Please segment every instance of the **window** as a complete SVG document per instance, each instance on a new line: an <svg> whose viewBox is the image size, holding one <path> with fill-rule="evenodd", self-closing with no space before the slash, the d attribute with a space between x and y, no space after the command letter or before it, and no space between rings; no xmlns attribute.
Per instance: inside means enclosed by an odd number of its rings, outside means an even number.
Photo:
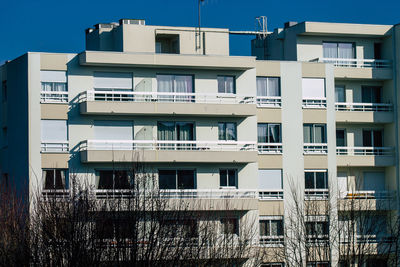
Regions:
<svg viewBox="0 0 400 267"><path fill-rule="evenodd" d="M227 93L234 94L236 93L235 84L235 77L233 76L219 76L217 77L218 85L218 93Z"/></svg>
<svg viewBox="0 0 400 267"><path fill-rule="evenodd" d="M41 120L41 132L42 152L63 152L68 151L68 129L66 120Z"/></svg>
<svg viewBox="0 0 400 267"><path fill-rule="evenodd" d="M104 214L99 214L96 219L95 224L95 229L97 238L101 239L116 240L122 241L121 239L131 238L135 238L135 233L132 226L136 224L129 219L121 218L112 218L111 216Z"/></svg>
<svg viewBox="0 0 400 267"><path fill-rule="evenodd" d="M68 174L67 170L61 169L44 169L42 172L43 182L43 186L45 190L50 190L55 189L59 190L68 189L69 187L69 183Z"/></svg>
<svg viewBox="0 0 400 267"><path fill-rule="evenodd" d="M158 140L174 140L187 141L194 140L194 123L188 122L158 122L157 127L158 125Z"/></svg>
<svg viewBox="0 0 400 267"><path fill-rule="evenodd" d="M196 189L196 182L195 171L193 170L159 170L159 188L162 189Z"/></svg>
<svg viewBox="0 0 400 267"><path fill-rule="evenodd" d="M221 222L222 229L222 233L225 234L234 234L239 235L239 219L237 218L222 218L220 222Z"/></svg>
<svg viewBox="0 0 400 267"><path fill-rule="evenodd" d="M283 219L279 218L281 219L275 218L277 219L260 219L259 223L260 227L260 236L283 236Z"/></svg>
<svg viewBox="0 0 400 267"><path fill-rule="evenodd" d="M382 58L382 43L374 43L374 59L377 60L381 60Z"/></svg>
<svg viewBox="0 0 400 267"><path fill-rule="evenodd" d="M355 52L354 43L345 43L327 42L323 42L323 57L326 58L333 58L350 59L354 59L355 57Z"/></svg>
<svg viewBox="0 0 400 267"><path fill-rule="evenodd" d="M159 101L163 101L172 102L176 101L185 102L194 102L194 96L190 94L194 93L194 89L193 85L194 75L164 75L159 74L161 75L157 75L157 88ZM175 95L172 93L180 93L180 95ZM159 93L167 93L164 95ZM188 94L190 95L184 95Z"/></svg>
<svg viewBox="0 0 400 267"><path fill-rule="evenodd" d="M219 140L223 140L228 141L232 140L236 141L237 139L237 130L236 123L226 122L222 122L218 123L218 136Z"/></svg>
<svg viewBox="0 0 400 267"><path fill-rule="evenodd" d="M346 102L345 86L343 85L336 85L335 88L335 102L338 103L342 103Z"/></svg>
<svg viewBox="0 0 400 267"><path fill-rule="evenodd" d="M305 171L305 188L308 189L327 189L328 187L327 171L326 170L323 170L319 171Z"/></svg>
<svg viewBox="0 0 400 267"><path fill-rule="evenodd" d="M97 91L132 91L133 87L133 80L132 73L120 72L94 72L94 89Z"/></svg>
<svg viewBox="0 0 400 267"><path fill-rule="evenodd" d="M336 129L336 146L339 147L346 147L347 145L346 134L346 130L344 129Z"/></svg>
<svg viewBox="0 0 400 267"><path fill-rule="evenodd" d="M128 189L132 188L133 184L133 174L132 174L125 170L100 170L97 174L97 189L108 190Z"/></svg>
<svg viewBox="0 0 400 267"><path fill-rule="evenodd" d="M133 140L133 121L114 121L108 120L110 121L94 121L94 138L97 140Z"/></svg>
<svg viewBox="0 0 400 267"><path fill-rule="evenodd" d="M8 96L7 91L7 81L2 81L2 101L3 103L7 101Z"/></svg>
<svg viewBox="0 0 400 267"><path fill-rule="evenodd" d="M328 236L329 232L329 223L326 221L308 221L310 222L306 222L306 236L307 234L308 238L315 239L323 239L323 238Z"/></svg>
<svg viewBox="0 0 400 267"><path fill-rule="evenodd" d="M67 83L67 77L65 71L40 71L41 79L41 102L68 102Z"/></svg>
<svg viewBox="0 0 400 267"><path fill-rule="evenodd" d="M256 83L257 89L257 96L268 96L277 97L281 95L280 90L280 78L278 77L257 77L256 79L257 85Z"/></svg>
<svg viewBox="0 0 400 267"><path fill-rule="evenodd" d="M237 170L235 169L222 169L219 171L220 177L220 187L227 187L238 188L237 174Z"/></svg>
<svg viewBox="0 0 400 267"><path fill-rule="evenodd" d="M362 103L382 103L382 89L381 87L371 86L362 86Z"/></svg>
<svg viewBox="0 0 400 267"><path fill-rule="evenodd" d="M307 263L306 267L328 267L330 266L328 262L307 262Z"/></svg>
<svg viewBox="0 0 400 267"><path fill-rule="evenodd" d="M265 123L259 123L258 126L258 143L280 143L281 141L281 125L279 124Z"/></svg>
<svg viewBox="0 0 400 267"><path fill-rule="evenodd" d="M156 41L155 43L156 45L155 49L156 53L163 53L178 54L180 53L179 40L179 35L177 34L157 34L156 37Z"/></svg>
<svg viewBox="0 0 400 267"><path fill-rule="evenodd" d="M325 79L317 78L303 78L302 81L302 98L305 99L316 99L318 100L325 99L326 95L325 94Z"/></svg>
<svg viewBox="0 0 400 267"><path fill-rule="evenodd" d="M357 226L357 234L360 235L370 236L372 237L367 237L367 239L373 237L371 236L381 237L387 235L387 218L385 215L381 215L366 213L361 213L358 217L356 222ZM360 241L363 240L361 236Z"/></svg>
<svg viewBox="0 0 400 267"><path fill-rule="evenodd" d="M303 131L304 143L326 143L326 125L324 124L304 124L303 127Z"/></svg>
<svg viewBox="0 0 400 267"><path fill-rule="evenodd" d="M190 238L195 238L199 236L198 229L198 225L196 220L192 219L177 219L175 220L169 220L161 221L160 224L161 231L165 231L165 233L168 237L173 238L179 237Z"/></svg>
<svg viewBox="0 0 400 267"><path fill-rule="evenodd" d="M362 132L363 136L363 146L366 147L383 147L383 130L365 129L364 128Z"/></svg>
<svg viewBox="0 0 400 267"><path fill-rule="evenodd" d="M363 179L362 190L373 191L385 191L385 173L383 172L364 172L363 175Z"/></svg>
<svg viewBox="0 0 400 267"><path fill-rule="evenodd" d="M260 169L258 170L259 182L259 189L262 190L282 190L283 188L282 174L282 170L280 169Z"/></svg>
<svg viewBox="0 0 400 267"><path fill-rule="evenodd" d="M264 263L259 266L261 267L284 267L284 263Z"/></svg>

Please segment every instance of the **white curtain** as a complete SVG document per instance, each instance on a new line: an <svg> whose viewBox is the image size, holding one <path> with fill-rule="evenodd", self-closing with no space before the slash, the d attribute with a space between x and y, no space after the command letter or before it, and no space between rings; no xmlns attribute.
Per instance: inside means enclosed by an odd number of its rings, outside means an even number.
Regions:
<svg viewBox="0 0 400 267"><path fill-rule="evenodd" d="M280 125L276 124L270 124L268 128L269 128L269 142L272 143L278 143L281 141L279 140L280 134Z"/></svg>
<svg viewBox="0 0 400 267"><path fill-rule="evenodd" d="M280 96L280 90L279 86L280 82L279 83L279 78L275 77L269 77L267 80L268 84L268 86L267 84L268 90L267 95L270 96Z"/></svg>
<svg viewBox="0 0 400 267"><path fill-rule="evenodd" d="M325 127L322 125L315 125L314 128L314 143L325 143Z"/></svg>
<svg viewBox="0 0 400 267"><path fill-rule="evenodd" d="M175 140L175 123L173 122L159 122L158 125L158 140Z"/></svg>
<svg viewBox="0 0 400 267"><path fill-rule="evenodd" d="M336 86L335 89L335 101L339 103L341 103L345 102L345 87L343 86Z"/></svg>
<svg viewBox="0 0 400 267"><path fill-rule="evenodd" d="M258 124L258 129L257 127L258 135L258 142L261 143L266 143L268 142L267 137L267 128L268 130L267 124Z"/></svg>
<svg viewBox="0 0 400 267"><path fill-rule="evenodd" d="M193 79L192 76L188 76L178 75L179 76L174 76L175 78L175 92L180 93L193 93L193 87L192 83ZM192 96L176 96L175 100L182 101L189 102L192 98Z"/></svg>
<svg viewBox="0 0 400 267"><path fill-rule="evenodd" d="M267 96L267 78L261 77L257 77L256 80L257 92L257 96Z"/></svg>
<svg viewBox="0 0 400 267"><path fill-rule="evenodd" d="M323 43L323 57L326 58L338 58L338 54L337 43Z"/></svg>
<svg viewBox="0 0 400 267"><path fill-rule="evenodd" d="M349 59L355 58L354 52L353 45L352 43L339 43L338 46L338 58Z"/></svg>
<svg viewBox="0 0 400 267"><path fill-rule="evenodd" d="M226 123L226 137L227 139L225 140L235 140L237 139L236 134L236 124L234 123Z"/></svg>

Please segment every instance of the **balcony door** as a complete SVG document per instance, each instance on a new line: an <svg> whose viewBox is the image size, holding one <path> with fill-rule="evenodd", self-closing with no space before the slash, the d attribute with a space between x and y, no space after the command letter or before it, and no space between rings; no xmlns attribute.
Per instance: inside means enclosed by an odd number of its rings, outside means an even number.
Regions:
<svg viewBox="0 0 400 267"><path fill-rule="evenodd" d="M158 122L158 141L192 141L195 139L194 127L194 123L190 122ZM193 146L193 144L186 144L183 142L178 143L180 144L174 144L173 142L169 143L161 144L164 149L181 149L185 148L187 149Z"/></svg>
<svg viewBox="0 0 400 267"><path fill-rule="evenodd" d="M304 124L303 129L303 133L304 143L326 143L326 132L325 128L326 128L325 124Z"/></svg>
<svg viewBox="0 0 400 267"><path fill-rule="evenodd" d="M383 131L381 130L363 129L363 146L366 147L383 147Z"/></svg>
<svg viewBox="0 0 400 267"><path fill-rule="evenodd" d="M361 189L363 190L372 191L385 191L385 173L383 172L364 172L362 187Z"/></svg>
<svg viewBox="0 0 400 267"><path fill-rule="evenodd" d="M355 57L355 47L354 43L347 43L327 42L323 42L323 57L326 58L331 58L350 59L354 59Z"/></svg>
<svg viewBox="0 0 400 267"><path fill-rule="evenodd" d="M362 86L362 103L382 103L382 89L381 87L373 86Z"/></svg>
<svg viewBox="0 0 400 267"><path fill-rule="evenodd" d="M157 75L157 90L159 94L158 97L158 101L175 102L194 102L194 95L184 95L186 94L190 94L194 93L193 80L193 75ZM175 96L174 93L178 93ZM161 93L166 93L165 95Z"/></svg>

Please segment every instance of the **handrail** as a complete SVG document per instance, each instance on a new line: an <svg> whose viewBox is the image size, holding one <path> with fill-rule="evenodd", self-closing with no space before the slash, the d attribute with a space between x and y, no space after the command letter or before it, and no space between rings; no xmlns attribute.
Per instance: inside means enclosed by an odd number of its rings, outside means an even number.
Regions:
<svg viewBox="0 0 400 267"><path fill-rule="evenodd" d="M43 103L68 103L68 91L41 91L40 94L40 102Z"/></svg>
<svg viewBox="0 0 400 267"><path fill-rule="evenodd" d="M282 104L282 101L281 96L258 96L257 95L256 100L257 107L278 108L280 108Z"/></svg>
<svg viewBox="0 0 400 267"><path fill-rule="evenodd" d="M308 199L319 199L323 198L325 199L329 197L329 189L305 189L305 198Z"/></svg>
<svg viewBox="0 0 400 267"><path fill-rule="evenodd" d="M335 102L335 107L336 111L363 111L363 112L367 111L384 112L388 112L393 111L393 104L383 103L355 103L341 102L337 102L336 104Z"/></svg>
<svg viewBox="0 0 400 267"><path fill-rule="evenodd" d="M203 151L257 151L256 146L256 142L246 141L185 141L163 140L85 140L80 143L80 151L89 150L180 150Z"/></svg>
<svg viewBox="0 0 400 267"><path fill-rule="evenodd" d="M328 147L327 143L304 143L304 154L327 154L328 150Z"/></svg>
<svg viewBox="0 0 400 267"><path fill-rule="evenodd" d="M390 156L394 155L394 147L337 147L336 150L336 154L339 155L364 156L369 155L383 155Z"/></svg>
<svg viewBox="0 0 400 267"><path fill-rule="evenodd" d="M383 191L367 190L357 190L353 191L348 191L342 192L345 194L340 195L342 199L393 199L396 194L396 191L392 190Z"/></svg>
<svg viewBox="0 0 400 267"><path fill-rule="evenodd" d="M254 199L258 198L258 190L254 189L234 189L236 190L228 189L178 189L174 190L173 188L168 190L160 190L161 197L166 198L185 198L192 199L199 198L222 199L231 198L238 199L249 198Z"/></svg>
<svg viewBox="0 0 400 267"><path fill-rule="evenodd" d="M226 104L255 104L256 102L255 96L249 95L226 94L218 93L189 93L167 92L148 92L126 91L100 91L91 90L82 92L79 96L79 102L92 101L104 101L127 102L172 102L185 103L189 102L193 103Z"/></svg>
<svg viewBox="0 0 400 267"><path fill-rule="evenodd" d="M283 150L282 149L282 143L258 143L258 153L261 154L282 154Z"/></svg>
<svg viewBox="0 0 400 267"><path fill-rule="evenodd" d="M335 66L342 67L363 68L392 68L392 62L391 60L369 59L358 59L338 58L317 58L310 61L315 62L333 63Z"/></svg>
<svg viewBox="0 0 400 267"><path fill-rule="evenodd" d="M277 246L285 244L284 243L284 236L282 235L278 235L280 236L261 236L259 237L259 241L260 245L274 246L279 245Z"/></svg>
<svg viewBox="0 0 400 267"><path fill-rule="evenodd" d="M282 200L284 195L284 194L283 190L259 190L259 199L262 200Z"/></svg>
<svg viewBox="0 0 400 267"><path fill-rule="evenodd" d="M69 142L67 141L42 141L41 146L41 152L68 152L69 150Z"/></svg>
<svg viewBox="0 0 400 267"><path fill-rule="evenodd" d="M306 98L302 99L302 107L305 108L312 108L321 109L322 107L324 110L327 106L326 98Z"/></svg>
<svg viewBox="0 0 400 267"><path fill-rule="evenodd" d="M69 189L43 189L42 192L42 196L45 198L52 198L61 199L65 199L70 197L70 193Z"/></svg>

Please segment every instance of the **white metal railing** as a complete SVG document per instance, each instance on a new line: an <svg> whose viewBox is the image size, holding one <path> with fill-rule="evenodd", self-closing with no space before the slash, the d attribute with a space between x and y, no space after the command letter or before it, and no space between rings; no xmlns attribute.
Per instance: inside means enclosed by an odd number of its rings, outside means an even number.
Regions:
<svg viewBox="0 0 400 267"><path fill-rule="evenodd" d="M281 96L257 96L256 98L256 102L258 107L279 108L282 106Z"/></svg>
<svg viewBox="0 0 400 267"><path fill-rule="evenodd" d="M389 243L394 242L394 238L391 237L386 235L378 234L369 234L363 235L357 234L356 238L358 243L366 243L371 244L378 243L382 244L383 243ZM378 230L380 229L375 229Z"/></svg>
<svg viewBox="0 0 400 267"><path fill-rule="evenodd" d="M302 107L305 108L326 108L327 106L326 99L303 99L302 102Z"/></svg>
<svg viewBox="0 0 400 267"><path fill-rule="evenodd" d="M305 198L308 199L325 199L329 198L329 189L305 189Z"/></svg>
<svg viewBox="0 0 400 267"><path fill-rule="evenodd" d="M259 193L259 199L262 200L282 200L284 195L283 190L270 190L266 191L264 190L260 190Z"/></svg>
<svg viewBox="0 0 400 267"><path fill-rule="evenodd" d="M163 92L144 92L122 91L93 91L86 91L81 93L79 97L79 102L90 101L103 101L126 102L172 102L185 103L190 102L195 103L218 104L255 104L255 96L243 95L213 93L215 94L191 93Z"/></svg>
<svg viewBox="0 0 400 267"><path fill-rule="evenodd" d="M177 189L175 190L160 190L161 197L166 198L174 198L195 199L199 198L212 199L224 199L228 198L239 199L244 199L248 198L255 199L258 197L258 190L246 189L234 189L236 190L228 189L214 189L216 190L210 189Z"/></svg>
<svg viewBox="0 0 400 267"><path fill-rule="evenodd" d="M317 58L310 61L318 62L331 63L339 67L364 68L392 68L392 61L390 60L367 59L358 59L336 58Z"/></svg>
<svg viewBox="0 0 400 267"><path fill-rule="evenodd" d="M51 198L62 199L66 199L70 197L70 193L69 189L43 189L42 192L42 196L45 198Z"/></svg>
<svg viewBox="0 0 400 267"><path fill-rule="evenodd" d="M269 246L279 246L284 245L284 236L260 236L259 241L260 245Z"/></svg>
<svg viewBox="0 0 400 267"><path fill-rule="evenodd" d="M58 141L60 142L52 141L42 141L41 146L41 152L68 152L69 150L69 145L68 141Z"/></svg>
<svg viewBox="0 0 400 267"><path fill-rule="evenodd" d="M336 150L336 154L339 155L364 156L371 155L377 156L375 155L390 156L394 155L394 148L392 147L337 147Z"/></svg>
<svg viewBox="0 0 400 267"><path fill-rule="evenodd" d="M335 103L335 107L337 111L359 111L366 112L364 111L384 112L389 112L393 110L393 106L392 104L382 103L346 103L342 102L344 103Z"/></svg>
<svg viewBox="0 0 400 267"><path fill-rule="evenodd" d="M179 150L202 151L256 151L256 142L234 141L181 141L147 140L86 140L81 142L80 147L80 151L87 150Z"/></svg>
<svg viewBox="0 0 400 267"><path fill-rule="evenodd" d="M102 199L105 198L105 199L112 198L132 198L134 195L134 191L133 191L129 189L96 189L95 192L96 198Z"/></svg>
<svg viewBox="0 0 400 267"><path fill-rule="evenodd" d="M396 191L385 191L365 190L357 190L353 191L346 191L341 194L341 198L348 199L392 199L396 196Z"/></svg>
<svg viewBox="0 0 400 267"><path fill-rule="evenodd" d="M328 147L327 143L304 143L304 154L327 154L328 150Z"/></svg>
<svg viewBox="0 0 400 267"><path fill-rule="evenodd" d="M41 96L41 103L68 103L68 91L42 91L40 92Z"/></svg>
<svg viewBox="0 0 400 267"><path fill-rule="evenodd" d="M261 154L282 154L282 143L258 143L258 153Z"/></svg>

